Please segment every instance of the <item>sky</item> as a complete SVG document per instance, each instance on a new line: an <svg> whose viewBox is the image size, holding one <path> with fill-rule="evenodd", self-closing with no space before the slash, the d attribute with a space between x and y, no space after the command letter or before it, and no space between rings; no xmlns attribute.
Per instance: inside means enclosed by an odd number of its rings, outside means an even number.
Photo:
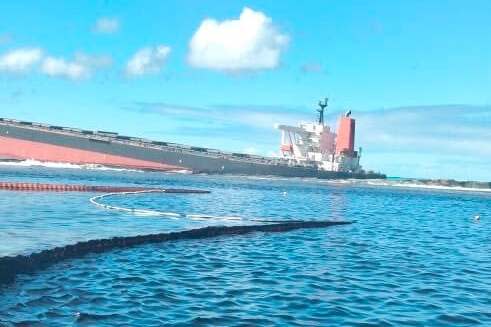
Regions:
<svg viewBox="0 0 491 327"><path fill-rule="evenodd" d="M362 165L367 169L383 172L390 176L491 181L491 1L404 1L381 0L377 1L207 1L203 0L161 1L9 1L0 1L0 116L4 117L91 129L116 131L122 134L233 151L270 155L278 153L280 133L272 127L277 123L295 124L315 120L317 100L329 96L328 120L334 126L342 113L351 108L357 123L356 147L363 147Z"/></svg>

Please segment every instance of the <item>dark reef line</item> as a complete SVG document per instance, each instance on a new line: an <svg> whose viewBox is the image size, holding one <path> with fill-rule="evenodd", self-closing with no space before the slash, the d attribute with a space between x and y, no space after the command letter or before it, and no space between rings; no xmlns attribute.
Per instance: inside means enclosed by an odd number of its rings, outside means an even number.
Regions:
<svg viewBox="0 0 491 327"><path fill-rule="evenodd" d="M61 261L69 259L79 258L92 253L97 253L147 244L179 240L212 238L227 235L240 235L258 232L285 232L300 229L325 228L330 226L350 224L353 222L339 221L296 221L292 222L283 222L271 224L250 225L240 226L214 226L188 230L184 231L163 233L123 237L116 237L108 239L101 239L86 241L42 251L28 255L9 256L0 258L0 285L14 282L17 275L32 273L38 270L46 268Z"/></svg>

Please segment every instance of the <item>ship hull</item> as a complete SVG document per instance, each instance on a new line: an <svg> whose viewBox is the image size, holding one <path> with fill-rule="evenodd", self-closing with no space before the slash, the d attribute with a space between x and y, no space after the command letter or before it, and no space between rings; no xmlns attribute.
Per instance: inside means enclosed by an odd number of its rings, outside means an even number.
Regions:
<svg viewBox="0 0 491 327"><path fill-rule="evenodd" d="M139 169L158 170L169 170L180 169L180 167L144 160L126 157L122 155L115 155L57 145L48 144L40 142L19 139L7 137L0 137L0 158L19 160L31 159L46 162L62 162L82 165L87 164L96 164L110 166Z"/></svg>
<svg viewBox="0 0 491 327"><path fill-rule="evenodd" d="M238 158L232 158L220 153L201 153L178 148L167 149L146 144L133 145L128 142L121 142L115 139L86 137L77 133L70 133L30 127L19 126L15 124L0 124L0 158L5 158L23 160L28 159L79 164L98 164L119 167L167 171L174 170L188 170L194 173L256 175L267 175L289 177L348 178L380 178L385 176L377 174L358 174L339 172L320 172L314 167L294 167L283 164L277 164L254 162Z"/></svg>

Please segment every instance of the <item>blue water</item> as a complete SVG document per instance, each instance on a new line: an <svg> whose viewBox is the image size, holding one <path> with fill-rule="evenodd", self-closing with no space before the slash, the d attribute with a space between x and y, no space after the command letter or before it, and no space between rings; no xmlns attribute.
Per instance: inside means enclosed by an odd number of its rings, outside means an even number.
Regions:
<svg viewBox="0 0 491 327"><path fill-rule="evenodd" d="M491 325L491 193L401 188L354 183L339 184L313 180L262 179L239 177L174 175L170 174L57 169L1 167L0 180L4 180L194 188L212 190L212 194L180 195L147 194L104 199L107 204L187 214L208 215L218 217L240 216L242 221L219 219L193 220L188 218L144 217L97 208L88 202L89 193L34 193L0 192L0 256L32 252L90 239L188 229L210 225L245 224L254 218L283 219L324 219L357 221L353 224L317 230L300 230L279 234L262 233L155 244L91 255L78 259L64 261L32 275L20 275L14 283L0 289L0 325L51 326L77 325L90 326L178 326L199 325L222 326L282 326L448 326ZM480 213L481 219L478 223L472 218Z"/></svg>

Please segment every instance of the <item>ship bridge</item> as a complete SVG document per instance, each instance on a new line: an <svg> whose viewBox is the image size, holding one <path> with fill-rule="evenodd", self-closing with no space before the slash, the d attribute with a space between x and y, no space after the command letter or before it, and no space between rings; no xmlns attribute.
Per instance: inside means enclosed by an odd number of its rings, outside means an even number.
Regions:
<svg viewBox="0 0 491 327"><path fill-rule="evenodd" d="M357 172L361 170L359 163L359 152L354 150L355 140L355 121L351 116L351 111L349 111L342 117L339 120L338 132L336 133L328 126L324 122L324 111L327 106L328 98L323 101L319 101L319 116L317 122L306 123L302 123L298 126L294 126L279 124L275 127L281 131L281 141L280 150L282 157L294 165L314 165L323 170L330 171Z"/></svg>

